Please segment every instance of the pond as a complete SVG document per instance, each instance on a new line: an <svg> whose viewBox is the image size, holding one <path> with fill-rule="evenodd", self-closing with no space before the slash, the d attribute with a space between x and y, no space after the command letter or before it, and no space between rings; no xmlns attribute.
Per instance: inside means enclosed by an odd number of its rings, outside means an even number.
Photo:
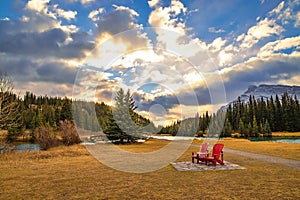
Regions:
<svg viewBox="0 0 300 200"><path fill-rule="evenodd" d="M273 142L290 143L295 144L300 144L300 138L280 138L276 137L278 138L274 137L276 138L248 138L250 141L255 142L262 142L266 141Z"/></svg>
<svg viewBox="0 0 300 200"><path fill-rule="evenodd" d="M16 145L16 152L23 152L36 151L40 151L40 146L38 144L30 143L24 143Z"/></svg>
<svg viewBox="0 0 300 200"><path fill-rule="evenodd" d="M3 145L0 144L0 154L4 152L3 151L15 152L19 153L21 152L25 152L40 151L40 146L38 144L30 143L16 143L18 144L13 144L9 146ZM4 147L6 148L3 148Z"/></svg>

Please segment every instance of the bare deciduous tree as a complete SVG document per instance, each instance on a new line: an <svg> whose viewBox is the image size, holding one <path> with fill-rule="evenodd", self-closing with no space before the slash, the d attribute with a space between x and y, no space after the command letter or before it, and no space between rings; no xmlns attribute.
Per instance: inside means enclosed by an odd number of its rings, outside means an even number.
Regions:
<svg viewBox="0 0 300 200"><path fill-rule="evenodd" d="M64 145L69 146L74 144L78 144L82 141L81 140L77 132L77 130L73 122L72 121L64 120L65 121L60 121L60 126L62 141Z"/></svg>
<svg viewBox="0 0 300 200"><path fill-rule="evenodd" d="M21 117L20 108L20 104L19 104L17 96L13 94L13 90L14 86L13 81L9 76L0 72L0 129L6 129L17 126Z"/></svg>
<svg viewBox="0 0 300 200"><path fill-rule="evenodd" d="M39 147L43 150L46 150L53 147L59 146L59 141L56 136L52 128L48 126L41 126L35 129L35 134L36 142L41 146Z"/></svg>

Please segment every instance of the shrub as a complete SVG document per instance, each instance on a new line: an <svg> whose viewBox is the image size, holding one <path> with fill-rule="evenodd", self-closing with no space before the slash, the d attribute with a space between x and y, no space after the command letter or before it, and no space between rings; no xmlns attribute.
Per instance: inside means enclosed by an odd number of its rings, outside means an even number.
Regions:
<svg viewBox="0 0 300 200"><path fill-rule="evenodd" d="M58 146L59 146L59 141L56 136L52 128L48 126L41 126L35 129L35 141L40 145L40 149L45 150L46 150L53 147Z"/></svg>
<svg viewBox="0 0 300 200"><path fill-rule="evenodd" d="M79 144L81 141L76 128L73 122L66 120L62 121L60 121L59 126L59 128L61 132L62 141L64 145L69 146L75 144Z"/></svg>
<svg viewBox="0 0 300 200"><path fill-rule="evenodd" d="M6 142L11 143L16 141L19 134L19 132L17 128L9 128L6 136Z"/></svg>

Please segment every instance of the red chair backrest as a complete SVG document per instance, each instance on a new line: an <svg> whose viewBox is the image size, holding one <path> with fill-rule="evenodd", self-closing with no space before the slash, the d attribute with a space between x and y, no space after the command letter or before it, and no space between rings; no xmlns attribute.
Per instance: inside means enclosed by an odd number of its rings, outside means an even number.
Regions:
<svg viewBox="0 0 300 200"><path fill-rule="evenodd" d="M201 148L200 152L206 152L209 144L207 143L203 143Z"/></svg>
<svg viewBox="0 0 300 200"><path fill-rule="evenodd" d="M203 143L201 147L201 148L200 152L203 153L207 153L207 149L209 144L207 143ZM200 158L204 158L206 155L204 154L200 154Z"/></svg>
<svg viewBox="0 0 300 200"><path fill-rule="evenodd" d="M224 146L224 144L216 144L213 146L212 155L212 156L216 155L216 159L218 159L220 156Z"/></svg>

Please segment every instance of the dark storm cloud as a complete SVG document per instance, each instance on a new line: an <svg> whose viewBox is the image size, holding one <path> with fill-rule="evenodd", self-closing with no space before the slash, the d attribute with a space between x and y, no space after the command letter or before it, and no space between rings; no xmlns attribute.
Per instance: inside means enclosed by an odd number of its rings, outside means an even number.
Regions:
<svg viewBox="0 0 300 200"><path fill-rule="evenodd" d="M94 47L94 43L89 41L89 34L81 31L73 32L66 27L62 28L56 20L44 14L24 9L22 12L24 19L0 20L0 71L8 73L18 82L41 82L64 83L74 83L77 69L68 65L68 60L79 60L86 57L86 52L91 51ZM73 31L78 28L72 26Z"/></svg>
<svg viewBox="0 0 300 200"><path fill-rule="evenodd" d="M38 76L38 80L41 81L47 82L64 83L68 83L72 84L74 83L77 71L76 69L66 66L62 63L56 62L58 63L55 62L51 63L47 63L43 65L40 66L36 71Z"/></svg>
<svg viewBox="0 0 300 200"><path fill-rule="evenodd" d="M137 94L134 95L134 98L137 103L138 107L138 110L145 111L149 111L149 110L152 106L157 104L160 105L168 112L173 108L179 105L190 106L196 106L207 105L211 103L211 95L208 88L204 87L198 87L191 91L187 92L182 92L182 93L156 97L154 100L146 100L144 97Z"/></svg>
<svg viewBox="0 0 300 200"><path fill-rule="evenodd" d="M237 67L237 69L231 71L224 75L229 78L225 83L226 94L228 94L228 98L231 99L235 98L248 88L249 85L254 85L263 83L278 84L279 81L285 80L289 80L293 76L300 75L300 68L299 64L300 62L300 58L292 57L286 57L278 55L269 60L264 61L262 60L257 60L243 64Z"/></svg>
<svg viewBox="0 0 300 200"><path fill-rule="evenodd" d="M152 106L157 104L161 105L164 109L168 111L170 109L176 106L177 105L179 105L179 102L176 96L171 95L167 95L165 96L161 96L157 97L153 100L149 101L145 100L143 101L139 101L135 102L137 103L138 110L143 111L149 111L149 110ZM139 99L137 98L135 97L135 99Z"/></svg>
<svg viewBox="0 0 300 200"><path fill-rule="evenodd" d="M139 102L138 109L148 111L151 106L158 104L164 107L168 111L172 108L178 105L189 105L193 106L226 103L236 98L247 90L248 86L252 85L265 83L270 84L280 84L280 82L278 81L289 80L294 76L300 75L300 58L278 55L266 61L258 59L247 63L241 64L231 71L223 75L228 81L216 80L216 84L209 87L195 87L192 92L184 91L178 94L174 95L159 96L152 101L148 101L141 96L135 96L136 101ZM193 100L196 98L197 101Z"/></svg>
<svg viewBox="0 0 300 200"><path fill-rule="evenodd" d="M10 58L5 58L5 56L0 56L0 71L5 72L11 76L15 79L20 82L38 82L42 81L43 82L64 83L68 83L73 84L76 76L77 70L68 66L62 62L49 61L42 63L36 62L29 58L24 57Z"/></svg>
<svg viewBox="0 0 300 200"><path fill-rule="evenodd" d="M17 32L13 34L6 34L1 31L0 36L0 52L12 54L41 56L52 55L59 50L59 43L63 43L66 40L67 36L61 29L53 29L41 33L33 32L34 33L24 32L20 32L22 33Z"/></svg>
<svg viewBox="0 0 300 200"><path fill-rule="evenodd" d="M135 14L132 13L136 11L130 10L129 8L117 9L117 8L101 18L97 24L98 30L97 28L97 33L100 37L102 33L108 33L111 35L113 35L113 39L118 40L122 40L122 42L127 44L128 48L132 50L133 49L144 48L147 46L148 42L148 38L144 35L141 32L141 27L137 24L136 23Z"/></svg>
<svg viewBox="0 0 300 200"><path fill-rule="evenodd" d="M62 30L58 28L54 28L43 32L20 32L8 33L0 29L0 52L9 54L18 55L28 55L34 57L46 57L69 58L80 58L84 56L84 51L93 49L93 44L89 42L79 41L75 40L66 45L64 43L68 37L67 33ZM77 36L74 33L73 36Z"/></svg>
<svg viewBox="0 0 300 200"><path fill-rule="evenodd" d="M9 58L5 55L0 55L0 71L8 73L10 75L18 75L18 79L26 79L26 77L30 76L33 74L34 70L34 66L35 66L33 62L26 58L19 58L17 59Z"/></svg>
<svg viewBox="0 0 300 200"><path fill-rule="evenodd" d="M134 28L132 25L132 22L134 22L134 18L133 17L128 10L115 10L106 15L97 23L99 35L100 34L104 32L107 32L113 35L120 33L128 30Z"/></svg>

